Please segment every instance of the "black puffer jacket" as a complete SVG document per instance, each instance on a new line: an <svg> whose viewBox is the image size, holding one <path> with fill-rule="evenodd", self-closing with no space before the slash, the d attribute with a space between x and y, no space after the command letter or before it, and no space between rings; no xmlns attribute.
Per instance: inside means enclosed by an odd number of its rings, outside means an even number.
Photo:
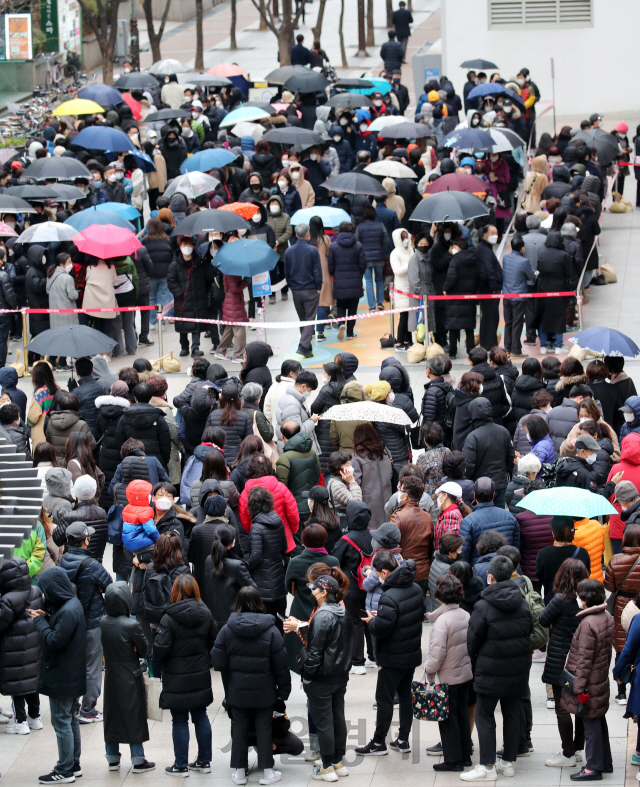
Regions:
<svg viewBox="0 0 640 787"><path fill-rule="evenodd" d="M240 378L243 385L252 382L260 384L263 389L263 393L259 403L260 409L263 408L265 396L272 383L272 375L267 366L269 358L273 355L270 345L262 341L254 341L247 344L245 349L246 363L240 374Z"/></svg>
<svg viewBox="0 0 640 787"><path fill-rule="evenodd" d="M104 394L104 389L101 383L92 375L89 375L80 379L74 393L80 402L80 412L81 416L88 426L97 441L100 436L98 425L98 410L94 400Z"/></svg>
<svg viewBox="0 0 640 787"><path fill-rule="evenodd" d="M393 406L403 409L412 420L413 423L418 420L419 415L414 406L413 393L410 386L407 387L406 378L408 374L405 369L398 364L388 364L382 367L379 376L379 380L388 382L395 396Z"/></svg>
<svg viewBox="0 0 640 787"><path fill-rule="evenodd" d="M469 411L473 424L473 429L466 439L462 451L466 460L466 474L469 479L474 481L481 477L488 477L492 479L497 490L505 489L513 469L514 451L510 435L507 429L492 422L491 404L483 397L479 397L469 405Z"/></svg>
<svg viewBox="0 0 640 787"><path fill-rule="evenodd" d="M253 426L252 421L247 414L240 410L237 413L235 423L230 425L220 423L224 410L219 409L211 412L208 417L206 422L206 426L214 426L222 428L226 432L225 453L225 459L228 466L232 465L238 455L242 441L247 437L253 434Z"/></svg>
<svg viewBox="0 0 640 787"><path fill-rule="evenodd" d="M224 557L224 571L220 576L212 577L213 561L210 555L205 562L204 598L219 629L226 624L235 607L237 592L244 586L257 586L250 576L245 560Z"/></svg>
<svg viewBox="0 0 640 787"><path fill-rule="evenodd" d="M376 661L379 666L398 668L416 667L421 663L422 657L421 642L425 607L423 590L415 584L416 566L415 562L409 559L399 566L387 577L382 588L382 594L379 598L377 614L369 624L369 631L376 640Z"/></svg>
<svg viewBox="0 0 640 787"><path fill-rule="evenodd" d="M381 373L378 379L385 380L389 383L396 394L400 393L405 394L413 403L414 399L409 373L403 364L397 358L391 357L383 360L381 364ZM390 367L400 373L400 379L395 374L390 377L383 376L383 373Z"/></svg>
<svg viewBox="0 0 640 787"><path fill-rule="evenodd" d="M588 465L585 460L575 456L565 458L565 461L558 466L556 473L556 485L584 489L596 494L602 494L609 498L614 493L615 489L615 484L611 481L602 486L600 482L600 476L594 465Z"/></svg>
<svg viewBox="0 0 640 787"><path fill-rule="evenodd" d="M178 565L169 567L163 566L155 567L153 563L149 563L145 570L143 590L144 608L143 618L153 624L158 624L162 618L170 604L171 592L176 578L181 575L190 573L188 565Z"/></svg>
<svg viewBox="0 0 640 787"><path fill-rule="evenodd" d="M354 234L349 232L341 232L333 241L329 248L328 259L328 265L329 271L334 280L333 287L334 298L340 299L361 298L363 291L362 278L367 267L367 260L363 246L356 239Z"/></svg>
<svg viewBox="0 0 640 787"><path fill-rule="evenodd" d="M355 236L356 240L360 242L364 249L368 267L372 267L377 264L382 264L384 261L384 247L388 245L389 239L384 224L378 221L373 220L365 220L358 225Z"/></svg>
<svg viewBox="0 0 640 787"><path fill-rule="evenodd" d="M189 541L187 556L188 561L193 565L193 574L200 588L204 590L205 582L205 563L211 553L211 549L215 538L215 532L219 524L228 524L230 520L226 516L227 511L231 512L223 495L219 482L217 482L217 493L208 495L202 504L206 517L202 523L195 525L192 529ZM207 601L201 589L203 600Z"/></svg>
<svg viewBox="0 0 640 787"><path fill-rule="evenodd" d="M368 504L353 500L347 504L346 515L348 526L347 535L360 549L366 556L371 556L374 552L371 542L371 533L368 528L371 518L371 510ZM340 567L349 579L349 592L358 593L363 593L358 586L356 576L361 560L361 554L342 537L336 543L332 553L340 562Z"/></svg>
<svg viewBox="0 0 640 787"><path fill-rule="evenodd" d="M430 381L424 385L424 392L422 403L422 413L424 421L436 422L443 426L443 421L447 394L452 390L451 384L445 381L443 377L437 377Z"/></svg>
<svg viewBox="0 0 640 787"><path fill-rule="evenodd" d="M181 251L177 251L167 273L167 285L174 298L174 306L175 316L187 318L207 318L207 311L208 291L215 274L214 267L198 256L195 248L190 260L184 258ZM200 331L200 323L182 322L175 322L176 331L180 333L191 333Z"/></svg>
<svg viewBox="0 0 640 787"><path fill-rule="evenodd" d="M173 406L179 409L183 406L190 403L193 394L195 390L201 387L206 379L198 376L194 376L181 393L177 395L173 398Z"/></svg>
<svg viewBox="0 0 640 787"><path fill-rule="evenodd" d="M338 354L340 356L342 369L347 383L355 380L355 374L359 366L359 360L357 356L348 352L342 352Z"/></svg>
<svg viewBox="0 0 640 787"><path fill-rule="evenodd" d="M568 598L559 594L555 594L540 615L539 621L541 625L550 629L549 640L547 647L547 656L542 677L543 682L554 685L563 685L561 678L573 636L581 620L577 615L580 609L575 598Z"/></svg>
<svg viewBox="0 0 640 787"><path fill-rule="evenodd" d="M336 382L328 382L323 386L310 407L311 414L323 415L329 408L340 404L340 395L344 386L340 383ZM327 473L327 466L328 456L336 450L330 438L330 428L331 422L328 420L319 420L316 425L315 433L322 452L319 456L322 473Z"/></svg>
<svg viewBox="0 0 640 787"><path fill-rule="evenodd" d="M40 639L32 619L26 613L26 609L43 609L42 598L39 588L31 586L28 566L24 558L12 558L4 561L0 569L0 690L4 696L15 696L37 692L42 654Z"/></svg>
<svg viewBox="0 0 640 787"><path fill-rule="evenodd" d="M532 618L528 603L515 583L509 580L493 584L484 589L471 614L467 636L467 648L471 658L474 675L474 689L478 692L500 697L519 695L526 690L531 662L530 639L532 628Z"/></svg>
<svg viewBox="0 0 640 787"><path fill-rule="evenodd" d="M466 249L459 252L452 257L443 286L443 291L450 295L473 294L485 291L488 280L487 275L473 249ZM446 301L446 330L474 329L476 322L476 302L459 300Z"/></svg>
<svg viewBox="0 0 640 787"><path fill-rule="evenodd" d="M48 309L49 303L46 288L47 279L45 270L46 264L42 261L46 254L46 250L41 245L32 245L27 252L29 267L26 272L25 283L27 304L29 308L40 309ZM35 336L50 327L49 314L29 314L29 326L31 335Z"/></svg>
<svg viewBox="0 0 640 787"><path fill-rule="evenodd" d="M487 361L472 367L470 371L483 375L483 390L481 396L487 399L492 404L493 420L495 424L503 425L503 418L510 408L510 404L502 377L496 371Z"/></svg>
<svg viewBox="0 0 640 787"><path fill-rule="evenodd" d="M454 419L452 445L453 450L461 451L464 445L466 439L472 430L473 426L472 419L469 410L470 405L480 397L473 394L466 393L456 388L454 395L455 414Z"/></svg>
<svg viewBox="0 0 640 787"><path fill-rule="evenodd" d="M344 606L334 603L325 603L314 616L309 626L307 649L307 655L302 674L303 681L321 681L347 680L352 663L353 635L353 627L350 616L346 614Z"/></svg>
<svg viewBox="0 0 640 787"><path fill-rule="evenodd" d="M138 449L134 449L120 464L120 483L114 484L113 496L115 504L121 506L126 506L128 502L126 495L126 488L129 483L134 480L142 480L149 481L149 467L145 459L143 452Z"/></svg>
<svg viewBox="0 0 640 787"><path fill-rule="evenodd" d="M146 238L141 241L146 249L151 259L152 265L152 270L151 277L158 279L166 279L170 265L173 259L174 254L171 246L171 242L168 238L153 240Z"/></svg>
<svg viewBox="0 0 640 787"><path fill-rule="evenodd" d="M147 403L137 403L124 412L118 424L116 435L122 445L128 438L134 438L143 442L145 454L150 457L156 457L166 470L171 454L171 439L168 425L165 420L162 410Z"/></svg>
<svg viewBox="0 0 640 787"><path fill-rule="evenodd" d="M506 364L495 367L495 370L498 376L502 378L507 393L511 398L515 383L519 377L519 373L516 367L510 362Z"/></svg>
<svg viewBox="0 0 640 787"><path fill-rule="evenodd" d="M529 414L532 409L531 401L534 393L546 389L546 383L532 376L526 374L522 374L517 378L511 395L512 403L512 408L508 418L510 424L512 424L514 429L520 419Z"/></svg>
<svg viewBox="0 0 640 787"><path fill-rule="evenodd" d="M108 537L108 528L107 515L104 509L98 506L94 505L92 501L78 501L72 510L61 515L60 522L53 531L52 538L56 545L61 546L66 543L66 528L74 522L82 522L95 529L95 533L91 536L88 549L88 555L101 562L103 557Z"/></svg>
<svg viewBox="0 0 640 787"><path fill-rule="evenodd" d="M100 625L100 620L105 613L104 601L102 593L113 581L110 575L97 560L93 560L85 567L75 581L74 577L82 562L90 556L88 551L79 547L67 547L60 561L60 567L64 569L72 582L76 585L78 598L82 605L88 630L96 628Z"/></svg>
<svg viewBox="0 0 640 787"><path fill-rule="evenodd" d="M227 706L241 708L266 708L274 706L277 698L288 699L291 689L291 678L282 636L275 625L275 618L271 615L255 613L233 613L219 634L211 654L213 667L222 674Z"/></svg>
<svg viewBox="0 0 640 787"><path fill-rule="evenodd" d="M160 707L175 710L187 710L206 707L212 703L213 697L211 686L210 661L210 652L214 644L218 631L210 612L204 603L195 599L185 599L169 606L161 621L154 643L154 654L162 659L162 693L160 697Z"/></svg>
<svg viewBox="0 0 640 787"><path fill-rule="evenodd" d="M283 524L279 516L273 511L266 514L259 514L253 519L249 533L249 553L245 556L251 576L259 590L263 600L269 602L276 601L286 596L284 558L287 552L287 541Z"/></svg>
<svg viewBox="0 0 640 787"><path fill-rule="evenodd" d="M374 422L374 426L391 455L395 469L399 470L408 462L409 454L409 435L406 427L395 424L382 422ZM404 395L399 395L394 402L393 407L404 410L414 423L419 417L411 401Z"/></svg>
<svg viewBox="0 0 640 787"><path fill-rule="evenodd" d="M147 250L144 246L132 254L133 261L137 272L139 282L138 289L138 297L148 295L151 289L150 278L153 274L153 263Z"/></svg>
<svg viewBox="0 0 640 787"><path fill-rule="evenodd" d="M201 443L207 419L213 408L217 406L217 401L212 394L212 388L202 383L200 387L195 389L190 402L185 404L180 407L181 416L184 423L184 431L183 446L185 450L186 458L190 457Z"/></svg>
<svg viewBox="0 0 640 787"><path fill-rule="evenodd" d="M99 397L94 401L98 412L98 431L102 436L100 442L99 467L104 472L105 480L100 498L100 504L107 509L111 505L112 497L109 493L109 487L117 467L121 460L120 450L122 445L117 438L117 426L123 412L130 408L130 402L125 398L108 395Z"/></svg>

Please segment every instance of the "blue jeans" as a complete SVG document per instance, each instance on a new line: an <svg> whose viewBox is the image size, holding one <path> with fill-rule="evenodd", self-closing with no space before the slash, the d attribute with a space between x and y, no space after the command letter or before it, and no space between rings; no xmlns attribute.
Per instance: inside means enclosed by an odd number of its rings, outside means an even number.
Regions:
<svg viewBox="0 0 640 787"><path fill-rule="evenodd" d="M506 495L506 488L501 489L496 489L494 499L493 501L496 508L504 509L505 505Z"/></svg>
<svg viewBox="0 0 640 787"><path fill-rule="evenodd" d="M173 297L169 290L166 279L156 278L151 278L150 283L151 287L149 295L149 303L152 305L160 304L165 305L171 301ZM157 323L157 313L154 311L150 311L150 324L155 326Z"/></svg>
<svg viewBox="0 0 640 787"><path fill-rule="evenodd" d="M106 758L109 764L115 764L120 762L121 757L118 744L114 743L105 742ZM131 761L133 765L138 765L143 763L145 759L143 744L130 744Z"/></svg>
<svg viewBox="0 0 640 787"><path fill-rule="evenodd" d="M175 766L179 768L188 768L189 730L189 712L193 721L198 747L198 754L196 759L200 762L210 762L212 758L212 737L211 726L204 706L186 711L171 710L173 725L172 729L175 760Z"/></svg>
<svg viewBox="0 0 640 787"><path fill-rule="evenodd" d="M384 287L383 278L384 262L379 262L366 269L365 274L366 290L369 308L371 310L375 309L377 303L383 303L384 299ZM376 291L374 296L373 281L373 274L375 270L375 279Z"/></svg>
<svg viewBox="0 0 640 787"><path fill-rule="evenodd" d="M539 331L540 343L540 347L549 346L547 341L548 337L546 333L540 329ZM562 347L563 343L563 333L556 333L555 346L558 347Z"/></svg>
<svg viewBox="0 0 640 787"><path fill-rule="evenodd" d="M78 705L77 698L57 697L49 697L51 722L56 734L59 758L54 770L59 773L67 773L72 771L74 763L80 761L81 747L81 740L78 721L76 714Z"/></svg>
<svg viewBox="0 0 640 787"><path fill-rule="evenodd" d="M327 307L319 306L317 312L317 319L326 319L327 313ZM324 329L325 325L324 323L316 325L316 333L324 333Z"/></svg>

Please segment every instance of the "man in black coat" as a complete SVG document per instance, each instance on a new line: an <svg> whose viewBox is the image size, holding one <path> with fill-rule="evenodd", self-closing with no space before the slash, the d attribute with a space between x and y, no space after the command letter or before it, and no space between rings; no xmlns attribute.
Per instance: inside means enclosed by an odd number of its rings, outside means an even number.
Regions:
<svg viewBox="0 0 640 787"><path fill-rule="evenodd" d="M17 298L12 286L12 282L3 257L0 261L2 264L0 268L0 309L7 310L14 310L18 308ZM13 314L2 314L0 317L0 368L5 366L7 355L7 347Z"/></svg>
<svg viewBox="0 0 640 787"><path fill-rule="evenodd" d="M46 274L47 257L45 247L38 245L31 245L27 252L28 267L25 277L26 300L28 308L39 309L48 309L48 296L46 292L47 279ZM34 314L29 314L29 327L32 338L50 327L49 314ZM33 353L29 352L30 359L33 360Z"/></svg>
<svg viewBox="0 0 640 787"><path fill-rule="evenodd" d="M104 395L104 389L102 385L93 375L93 363L89 357L82 357L75 360L75 369L78 380L77 387L68 389L73 392L80 402L80 413L82 418L87 424L93 436L98 440L102 437L98 423L98 410L95 403L96 398Z"/></svg>
<svg viewBox="0 0 640 787"><path fill-rule="evenodd" d="M380 56L384 63L385 70L388 72L401 68L404 57L404 49L401 43L396 40L396 33L393 29L388 32L388 41L383 44L380 51Z"/></svg>
<svg viewBox="0 0 640 787"><path fill-rule="evenodd" d="M167 468L171 452L171 438L168 425L162 410L149 404L153 391L147 383L141 383L132 390L136 402L122 416L118 424L116 433L122 443L132 437L143 442L145 454L150 457L155 456L162 464L165 469Z"/></svg>
<svg viewBox="0 0 640 787"><path fill-rule="evenodd" d="M406 49L409 38L411 34L411 30L410 25L414 22L411 12L406 8L406 4L404 0L400 0L398 9L392 14L392 20L397 38L403 49L403 61L406 57Z"/></svg>
<svg viewBox="0 0 640 787"><path fill-rule="evenodd" d="M83 608L64 569L54 566L41 574L37 581L44 598L46 610L29 610L42 643L43 653L39 692L48 696L52 725L56 733L58 745L58 763L50 774L39 778L40 783L54 783L60 781L75 781L75 773L80 773L81 738L76 714L78 697L84 694L86 687L86 668L85 643L86 627Z"/></svg>
<svg viewBox="0 0 640 787"><path fill-rule="evenodd" d="M100 188L105 192L107 197L106 202L126 203L126 192L123 184L117 180L115 162L111 162L105 170L105 181L101 184Z"/></svg>
<svg viewBox="0 0 640 787"><path fill-rule="evenodd" d="M512 776L518 748L520 725L520 696L527 691L531 664L530 638L533 623L529 605L516 584L510 579L513 573L513 563L506 556L497 556L491 560L488 570L489 586L483 591L471 614L467 636L467 645L474 673L474 688L477 694L476 717L480 749L480 763L470 774L481 770L495 779L496 770L506 776ZM496 730L494 712L499 701L503 718L504 751L496 766Z"/></svg>
<svg viewBox="0 0 640 787"><path fill-rule="evenodd" d="M416 565L413 560L406 560L399 567L394 555L381 549L374 557L372 566L381 582L383 591L379 600L377 613L375 617L369 612L366 620L371 634L376 641L376 661L379 667L376 690L377 716L374 737L366 746L356 749L356 753L362 755L379 755L387 752L386 739L392 722L395 695L399 697L399 716L400 722L397 739L390 743L391 749L405 753L412 751L409 740L413 715L411 687L415 668L422 662L421 640L425 606L423 590L415 583Z"/></svg>
<svg viewBox="0 0 640 787"><path fill-rule="evenodd" d="M571 191L571 174L568 168L563 165L555 165L552 171L552 182L545 187L542 193L542 199L546 200L552 198L562 199L567 194Z"/></svg>
<svg viewBox="0 0 640 787"><path fill-rule="evenodd" d="M575 454L567 458L558 465L556 473L556 486L561 487L571 487L585 489L596 494L601 494L608 498L614 493L616 484L623 478L623 471L616 473L606 485L600 486L595 468L595 463L600 446L593 436L586 434L582 434L575 440Z"/></svg>
<svg viewBox="0 0 640 787"><path fill-rule="evenodd" d="M504 417L510 409L510 401L506 391L502 376L497 373L495 369L488 361L488 352L483 346L476 346L469 353L469 358L473 372L483 375L482 391L481 395L491 402L494 423L502 426Z"/></svg>
<svg viewBox="0 0 640 787"><path fill-rule="evenodd" d="M483 292L487 285L488 277L473 248L468 248L466 239L459 239L452 242L450 251L451 259L447 269L446 278L443 285L443 293L451 295L472 294ZM457 356L457 348L460 337L460 330L465 330L467 353L475 347L474 331L476 323L476 303L472 301L453 300L446 303L446 328L449 333L449 357L454 360Z"/></svg>
<svg viewBox="0 0 640 787"><path fill-rule="evenodd" d="M482 237L476 251L479 260L484 270L488 280L488 286L481 292L492 293L502 293L503 279L502 269L493 249L498 240L498 232L496 227L490 224L481 229ZM480 345L488 350L497 345L497 332L499 321L499 300L482 300L481 305L480 336Z"/></svg>
<svg viewBox="0 0 640 787"><path fill-rule="evenodd" d="M300 34L296 36L296 45L292 47L290 53L292 66L298 65L303 66L309 66L311 59L311 55L309 49L303 45L304 35Z"/></svg>
<svg viewBox="0 0 640 787"><path fill-rule="evenodd" d="M436 422L444 427L444 420L447 394L453 390L451 384L444 380L444 376L446 369L446 363L444 355L437 355L427 361L427 375L429 382L424 385L424 393L422 403L423 421ZM447 439L451 440L450 432Z"/></svg>

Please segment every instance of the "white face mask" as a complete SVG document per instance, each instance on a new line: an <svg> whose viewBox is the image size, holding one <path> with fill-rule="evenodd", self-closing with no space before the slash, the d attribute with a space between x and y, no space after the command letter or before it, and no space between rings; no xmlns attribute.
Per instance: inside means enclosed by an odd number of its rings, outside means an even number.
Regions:
<svg viewBox="0 0 640 787"><path fill-rule="evenodd" d="M334 142L338 143L341 142L342 138L340 135L333 135L333 138Z"/></svg>
<svg viewBox="0 0 640 787"><path fill-rule="evenodd" d="M45 265L47 261L47 260L46 256L43 256L42 259L42 264Z"/></svg>
<svg viewBox="0 0 640 787"><path fill-rule="evenodd" d="M380 99L373 101L374 106L378 107L382 106L382 100L378 100Z"/></svg>
<svg viewBox="0 0 640 787"><path fill-rule="evenodd" d="M592 420L588 417L582 417L579 419L580 423L583 423L589 420Z"/></svg>
<svg viewBox="0 0 640 787"><path fill-rule="evenodd" d="M392 390L387 397L389 403L393 403L395 400L395 394Z"/></svg>
<svg viewBox="0 0 640 787"><path fill-rule="evenodd" d="M129 73L131 72L131 68L127 67L126 66L123 70L124 74Z"/></svg>
<svg viewBox="0 0 640 787"><path fill-rule="evenodd" d="M476 81L478 81L478 84L482 84L486 83L486 78L484 77L482 78L480 78Z"/></svg>
<svg viewBox="0 0 640 787"><path fill-rule="evenodd" d="M191 138L193 135L193 130L187 127L186 127L182 129L182 136L186 138Z"/></svg>
<svg viewBox="0 0 640 787"><path fill-rule="evenodd" d="M307 399L310 395L311 392L309 391L305 391L301 394L303 398L303 399Z"/></svg>
<svg viewBox="0 0 640 787"><path fill-rule="evenodd" d="M199 113L197 112L193 112L191 113L192 119L197 120L199 116Z"/></svg>
<svg viewBox="0 0 640 787"><path fill-rule="evenodd" d="M360 124L360 129L361 133L367 132L368 126L366 123L361 123L363 124Z"/></svg>
<svg viewBox="0 0 640 787"><path fill-rule="evenodd" d="M115 173L112 174L107 177L108 182L112 183L116 182L117 177Z"/></svg>
<svg viewBox="0 0 640 787"><path fill-rule="evenodd" d="M341 117L339 122L341 126L346 126L348 122L348 120L347 119L343 117L342 119Z"/></svg>
<svg viewBox="0 0 640 787"><path fill-rule="evenodd" d="M477 127L480 123L480 119L475 117L471 119L471 127Z"/></svg>
<svg viewBox="0 0 640 787"><path fill-rule="evenodd" d="M270 207L270 211L272 215L279 215L281 210L279 205L275 204L271 204Z"/></svg>
<svg viewBox="0 0 640 787"><path fill-rule="evenodd" d="M13 221L7 221L5 222L9 227L14 228L15 226L15 222Z"/></svg>
<svg viewBox="0 0 640 787"><path fill-rule="evenodd" d="M624 420L628 423L632 423L635 419L635 414L633 413L626 413L625 411L624 416Z"/></svg>
<svg viewBox="0 0 640 787"><path fill-rule="evenodd" d="M586 462L590 465L594 464L597 458L597 453L592 453L594 454L589 454L586 458Z"/></svg>
<svg viewBox="0 0 640 787"><path fill-rule="evenodd" d="M498 240L498 236L496 235L492 235L487 237L487 242L492 245L496 244Z"/></svg>
<svg viewBox="0 0 640 787"><path fill-rule="evenodd" d="M318 160L318 155L314 153L310 154L310 160L315 162L316 161Z"/></svg>
<svg viewBox="0 0 640 787"><path fill-rule="evenodd" d="M130 139L134 141L138 141L139 137L138 133L134 133L130 135Z"/></svg>
<svg viewBox="0 0 640 787"><path fill-rule="evenodd" d="M292 180L297 181L298 181L300 176L300 172L297 170L291 173Z"/></svg>
<svg viewBox="0 0 640 787"><path fill-rule="evenodd" d="M181 249L183 256L187 257L191 257L193 252L193 247L189 246L181 246Z"/></svg>
<svg viewBox="0 0 640 787"><path fill-rule="evenodd" d="M520 86L521 84L521 86L525 84L525 78L523 77L518 77L516 81L517 81Z"/></svg>
<svg viewBox="0 0 640 787"><path fill-rule="evenodd" d="M483 386L484 385L480 384L479 389L479 395L482 395L483 391Z"/></svg>
<svg viewBox="0 0 640 787"><path fill-rule="evenodd" d="M471 175L473 174L473 170L469 167L464 167L466 168L463 168L465 173L469 175Z"/></svg>
<svg viewBox="0 0 640 787"><path fill-rule="evenodd" d="M281 190L284 191L288 188L288 182L285 180L278 180L278 185Z"/></svg>
<svg viewBox="0 0 640 787"><path fill-rule="evenodd" d="M445 232L443 236L445 240L445 241L449 241L451 238L451 232Z"/></svg>
<svg viewBox="0 0 640 787"><path fill-rule="evenodd" d="M578 596L576 599L576 601L580 609L586 609L586 603Z"/></svg>
<svg viewBox="0 0 640 787"><path fill-rule="evenodd" d="M158 509L161 511L168 511L172 506L172 501L167 497L156 498L155 505L157 510Z"/></svg>
<svg viewBox="0 0 640 787"><path fill-rule="evenodd" d="M116 173L116 179L120 181L121 180L124 178L124 173L120 172Z"/></svg>
<svg viewBox="0 0 640 787"><path fill-rule="evenodd" d="M261 220L261 213L258 211L253 215L251 219L254 223L259 224Z"/></svg>
<svg viewBox="0 0 640 787"><path fill-rule="evenodd" d="M526 440L530 442L531 440L530 436L528 432L525 432Z"/></svg>
<svg viewBox="0 0 640 787"><path fill-rule="evenodd" d="M238 234L241 238L242 237L246 235L247 231L246 229L240 229L238 230Z"/></svg>
<svg viewBox="0 0 640 787"><path fill-rule="evenodd" d="M450 250L450 254L453 255L457 254L459 251L459 249L457 248L451 248Z"/></svg>
<svg viewBox="0 0 640 787"><path fill-rule="evenodd" d="M506 105L508 106L504 106L504 112L508 114L509 114L512 112L513 108L512 106Z"/></svg>
<svg viewBox="0 0 640 787"><path fill-rule="evenodd" d="M74 264L70 263L66 265L65 265L64 269L67 273L71 273L71 272L73 269L73 265Z"/></svg>
<svg viewBox="0 0 640 787"><path fill-rule="evenodd" d="M405 248L408 248L409 244L409 238L406 238L402 240L402 243Z"/></svg>

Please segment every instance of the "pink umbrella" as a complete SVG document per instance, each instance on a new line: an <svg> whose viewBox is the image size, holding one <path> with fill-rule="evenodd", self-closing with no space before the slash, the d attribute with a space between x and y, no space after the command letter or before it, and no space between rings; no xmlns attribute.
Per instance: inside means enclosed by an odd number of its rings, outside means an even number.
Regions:
<svg viewBox="0 0 640 787"><path fill-rule="evenodd" d="M7 224L4 222L0 222L0 236L6 236L17 237L18 233Z"/></svg>
<svg viewBox="0 0 640 787"><path fill-rule="evenodd" d="M291 104L279 102L271 105L278 111L282 110L286 111L290 105ZM295 111L299 118L303 117L300 111Z"/></svg>
<svg viewBox="0 0 640 787"><path fill-rule="evenodd" d="M127 229L110 224L104 225L90 225L72 240L79 250L100 259L126 257L143 246L132 231Z"/></svg>
<svg viewBox="0 0 640 787"><path fill-rule="evenodd" d="M247 72L236 64L225 63L221 63L205 71L208 74L223 77L242 76L246 76Z"/></svg>

